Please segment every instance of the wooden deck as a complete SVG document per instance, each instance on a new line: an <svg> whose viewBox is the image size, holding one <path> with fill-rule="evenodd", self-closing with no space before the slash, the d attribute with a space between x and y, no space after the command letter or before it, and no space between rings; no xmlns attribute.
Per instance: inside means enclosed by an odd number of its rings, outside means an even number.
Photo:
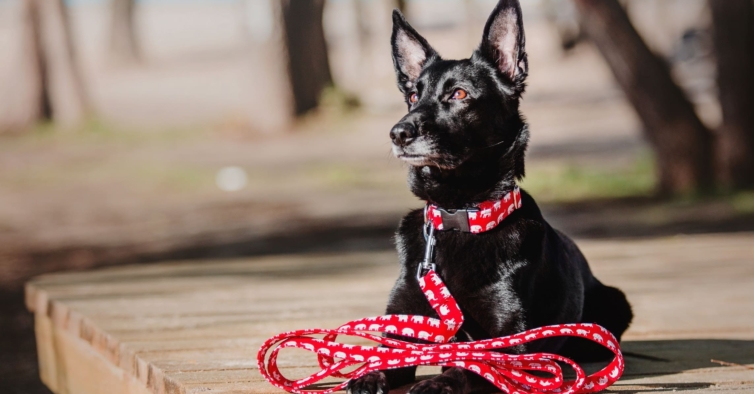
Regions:
<svg viewBox="0 0 754 394"><path fill-rule="evenodd" d="M27 285L27 306L34 313L42 379L55 393L93 394L202 393L270 393L279 391L266 383L256 369L255 354L262 340L284 330L309 327L334 327L347 320L380 313L398 270L393 252L321 256L287 256L232 260L179 262L42 276ZM624 288L635 309L636 319L623 344L624 350L638 356L628 356L625 377L610 390L622 392L754 392L754 233L644 240L579 242L601 281ZM280 359L287 376L300 376L315 369L315 360L309 354L296 354ZM419 374L433 374L437 368L424 368Z"/></svg>

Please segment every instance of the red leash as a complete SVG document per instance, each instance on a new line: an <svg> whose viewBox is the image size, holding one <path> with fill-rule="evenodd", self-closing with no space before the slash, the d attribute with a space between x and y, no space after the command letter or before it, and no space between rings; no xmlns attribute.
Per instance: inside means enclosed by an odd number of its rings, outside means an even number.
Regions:
<svg viewBox="0 0 754 394"><path fill-rule="evenodd" d="M616 338L604 328L594 324L566 324L547 326L504 337L477 341L448 343L463 323L463 315L458 305L438 275L432 269L418 281L426 297L439 316L441 320L414 315L387 315L351 321L334 330L322 329L297 330L280 334L267 340L258 351L258 363L261 374L274 386L290 392L302 394L325 394L345 389L347 380L327 390L306 390L302 389L329 376L351 379L355 379L372 371L420 365L430 365L465 368L483 376L501 390L509 394L550 393L591 393L605 389L619 379L624 369L624 363ZM539 353L518 355L502 353L493 350L519 345L543 338L555 336L570 336L584 338L600 344L614 352L615 358L603 369L589 376L572 360L555 354ZM293 381L283 377L277 365L277 358L281 349L292 347L316 352L322 370L311 376ZM335 342L337 335L359 336L373 341L383 346L358 346ZM385 338L371 332L396 334L438 343L426 345ZM556 361L566 363L576 372L576 380L564 382L561 368ZM534 376L526 371L541 371L549 373L551 377ZM358 366L350 372L340 372L352 366ZM272 354L264 360L272 348ZM325 334L322 340L318 335Z"/></svg>

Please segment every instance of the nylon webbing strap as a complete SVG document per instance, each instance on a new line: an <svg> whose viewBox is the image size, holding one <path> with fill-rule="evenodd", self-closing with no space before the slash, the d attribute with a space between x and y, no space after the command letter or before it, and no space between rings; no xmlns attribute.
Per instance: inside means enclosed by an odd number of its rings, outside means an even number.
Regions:
<svg viewBox="0 0 754 394"><path fill-rule="evenodd" d="M258 353L258 363L261 374L274 386L290 392L304 394L325 394L344 389L348 380L326 390L308 390L307 387L329 376L350 379L358 378L371 371L422 365L461 367L481 375L504 392L512 394L545 393L591 393L605 389L619 379L624 369L624 362L616 339L609 331L595 324L565 324L542 327L504 337L477 341L448 343L463 323L463 316L458 305L438 275L432 271L418 281L423 292L440 319L414 315L388 315L354 320L334 329L311 329L291 331L274 336L264 343ZM572 360L555 354L537 353L519 355L502 353L497 350L555 336L580 337L597 343L611 350L616 356L607 366L588 377L582 368ZM284 348L298 348L316 353L321 370L315 374L298 380L289 380L283 376L277 364L278 353ZM336 341L338 334L368 339L382 346L357 346ZM428 345L382 337L373 333L394 334L436 343ZM567 364L575 371L575 380L564 381L562 370L557 361ZM548 376L533 375L531 371L546 372Z"/></svg>

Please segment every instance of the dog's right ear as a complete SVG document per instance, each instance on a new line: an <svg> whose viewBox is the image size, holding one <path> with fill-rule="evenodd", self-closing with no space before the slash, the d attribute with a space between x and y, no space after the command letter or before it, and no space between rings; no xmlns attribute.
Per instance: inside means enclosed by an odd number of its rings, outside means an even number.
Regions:
<svg viewBox="0 0 754 394"><path fill-rule="evenodd" d="M422 70L428 63L435 59L438 55L431 47L428 42L411 27L400 12L397 9L393 11L393 30L391 40L393 61L398 81L399 89L405 94L412 89Z"/></svg>

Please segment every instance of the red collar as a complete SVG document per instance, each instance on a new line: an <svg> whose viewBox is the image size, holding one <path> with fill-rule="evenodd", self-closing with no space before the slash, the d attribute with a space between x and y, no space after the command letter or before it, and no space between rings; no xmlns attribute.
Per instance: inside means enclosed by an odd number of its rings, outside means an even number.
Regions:
<svg viewBox="0 0 754 394"><path fill-rule="evenodd" d="M513 191L505 195L502 199L483 202L474 208L447 210L428 203L425 208L425 220L431 222L436 230L458 230L463 232L478 233L491 230L494 228L517 209L521 207L521 201L520 190L517 185Z"/></svg>

